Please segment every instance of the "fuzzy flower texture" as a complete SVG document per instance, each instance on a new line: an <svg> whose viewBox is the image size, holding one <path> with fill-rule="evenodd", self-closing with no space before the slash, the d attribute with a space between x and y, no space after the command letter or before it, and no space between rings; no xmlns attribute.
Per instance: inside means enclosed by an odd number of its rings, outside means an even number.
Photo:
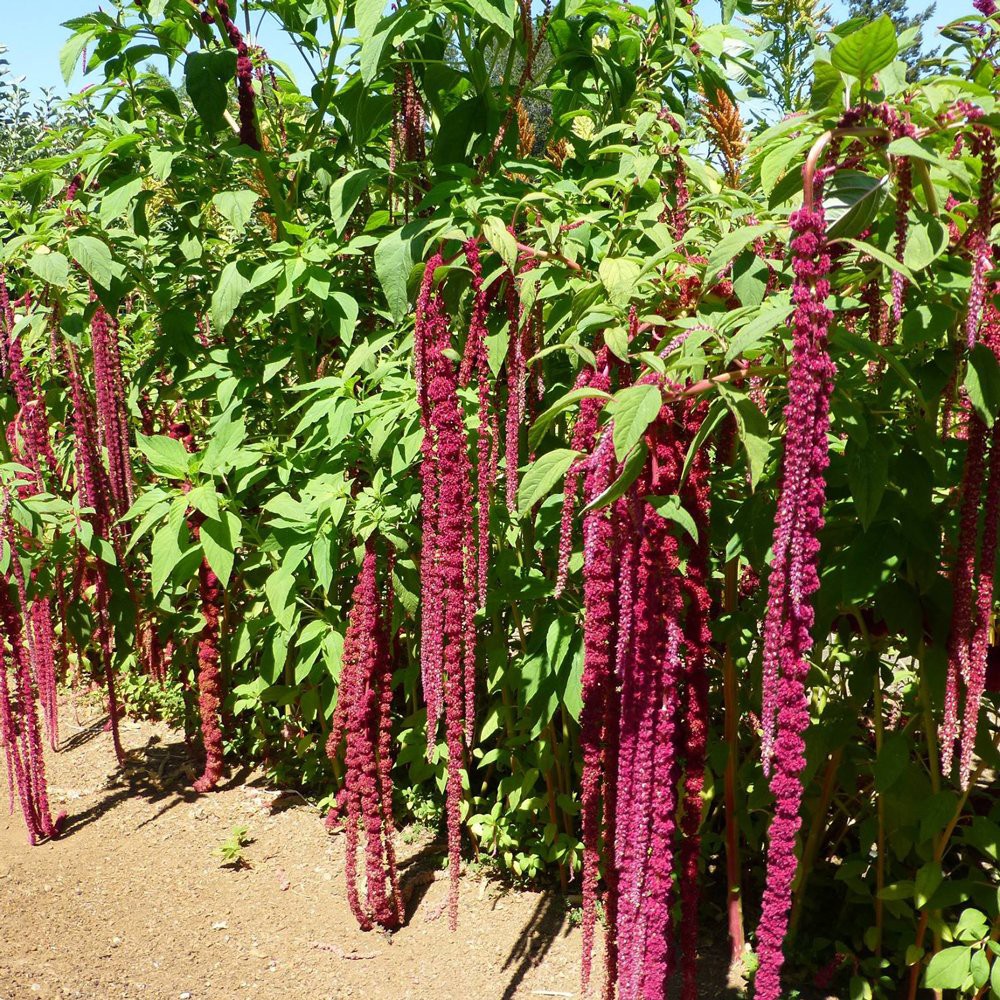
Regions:
<svg viewBox="0 0 1000 1000"><path fill-rule="evenodd" d="M819 585L818 567L828 453L829 408L835 370L825 347L832 315L824 304L831 288L827 277L830 267L821 199L815 208L799 209L789 220L794 235L791 244L794 273L793 355L789 375L789 398L785 409L786 447L773 542L774 551L763 637L763 756L775 802L775 815L770 826L766 881L758 938L760 965L754 984L756 1000L776 1000L781 994L781 971L792 884L796 871L795 840L800 825L801 775L805 762L804 735L810 721L805 681L808 674L814 616L811 600Z"/></svg>
<svg viewBox="0 0 1000 1000"><path fill-rule="evenodd" d="M350 907L362 929L369 930L376 924L387 929L398 927L403 920L403 907L399 887L393 841L395 830L392 811L391 754L391 666L388 641L388 614L384 612L377 577L377 559L373 543L368 542L358 583L354 590L345 639L337 703L327 747L328 756L336 763L344 742L344 786L338 802L342 809L347 842L346 861L347 890ZM360 830L365 834L365 894L362 902L357 865Z"/></svg>

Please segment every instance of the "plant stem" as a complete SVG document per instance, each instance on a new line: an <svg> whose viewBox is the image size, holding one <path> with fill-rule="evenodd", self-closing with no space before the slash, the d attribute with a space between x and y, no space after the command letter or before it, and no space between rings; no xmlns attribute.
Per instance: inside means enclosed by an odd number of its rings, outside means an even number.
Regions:
<svg viewBox="0 0 1000 1000"><path fill-rule="evenodd" d="M875 952L877 959L881 960L884 916L883 903L881 896L885 880L885 808L884 799L876 784L875 789L877 809L876 874L875 916L876 940ZM881 661L876 664L874 683L874 705L873 720L875 732L876 761L881 752L884 740L884 725L882 716Z"/></svg>
<svg viewBox="0 0 1000 1000"><path fill-rule="evenodd" d="M839 748L829 757L824 774L820 796L803 850L797 883L795 889L788 934L789 944L794 940L801 917L805 896L805 889L823 837L827 829L825 819L836 785L836 778L843 755L843 749Z"/></svg>
<svg viewBox="0 0 1000 1000"><path fill-rule="evenodd" d="M728 926L731 946L730 963L731 974L741 968L745 942L741 895L740 845L737 817L737 787L739 752L738 717L738 688L735 662L730 642L726 642L723 658L724 734L727 750L727 757L724 775L724 803ZM729 615L735 610L738 584L738 557L727 562L725 572L723 609Z"/></svg>

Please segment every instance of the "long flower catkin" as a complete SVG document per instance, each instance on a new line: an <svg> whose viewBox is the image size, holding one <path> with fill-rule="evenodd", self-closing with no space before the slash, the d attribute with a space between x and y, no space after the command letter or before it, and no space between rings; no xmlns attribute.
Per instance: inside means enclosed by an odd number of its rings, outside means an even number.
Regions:
<svg viewBox="0 0 1000 1000"><path fill-rule="evenodd" d="M763 755L775 801L775 814L770 825L766 881L758 935L759 968L753 984L756 1000L777 1000L781 993L781 971L793 881L797 866L795 847L802 793L800 776L804 765L804 734L810 719L805 687L814 618L812 598L819 585L818 561L825 495L825 469L828 463L827 435L834 369L825 345L832 315L824 304L831 288L827 277L830 266L822 204L818 196L815 208L804 207L791 215L794 312L792 318L793 352L789 375L789 398L785 409L786 435L763 638Z"/></svg>

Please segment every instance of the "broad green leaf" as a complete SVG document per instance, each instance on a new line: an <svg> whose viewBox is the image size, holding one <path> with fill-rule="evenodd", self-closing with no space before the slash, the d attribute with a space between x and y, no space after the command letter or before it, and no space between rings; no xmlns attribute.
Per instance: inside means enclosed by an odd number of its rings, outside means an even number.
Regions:
<svg viewBox="0 0 1000 1000"><path fill-rule="evenodd" d="M789 139L768 152L761 161L760 170L761 185L765 194L769 197L777 184L792 167L793 161L796 169L800 169L805 157L805 153L815 140L813 134L806 134ZM836 74L839 81L839 74Z"/></svg>
<svg viewBox="0 0 1000 1000"><path fill-rule="evenodd" d="M94 37L93 30L83 30L75 33L64 43L59 54L59 63L64 83L68 86L80 62L83 51Z"/></svg>
<svg viewBox="0 0 1000 1000"><path fill-rule="evenodd" d="M585 387L570 390L554 403L535 420L529 432L529 444L534 450L540 442L545 431L560 414L569 408L586 399L598 399L611 400L610 394L598 389Z"/></svg>
<svg viewBox="0 0 1000 1000"><path fill-rule="evenodd" d="M714 282L734 257L757 239L772 232L774 227L770 225L758 225L741 227L726 234L715 244L706 266L704 286L708 287Z"/></svg>
<svg viewBox="0 0 1000 1000"><path fill-rule="evenodd" d="M515 271L517 267L517 259L518 253L515 239L510 233L502 221L496 217L491 217L486 219L483 225L484 236L491 247L501 258L510 270Z"/></svg>
<svg viewBox="0 0 1000 1000"><path fill-rule="evenodd" d="M601 261L598 271L600 279L612 304L621 307L627 305L636 290L636 285L641 273L641 265L632 259L608 257Z"/></svg>
<svg viewBox="0 0 1000 1000"><path fill-rule="evenodd" d="M606 406L606 410L613 419L613 440L617 459L622 462L629 453L643 436L649 426L659 415L662 405L662 391L658 385L637 385L620 390Z"/></svg>
<svg viewBox="0 0 1000 1000"><path fill-rule="evenodd" d="M215 194L212 199L212 203L216 209L229 223L237 231L242 232L252 218L254 206L260 197L255 191L245 189L237 191L225 191Z"/></svg>
<svg viewBox="0 0 1000 1000"><path fill-rule="evenodd" d="M387 5L385 0L355 0L354 7L355 26L362 42L371 37L384 13Z"/></svg>
<svg viewBox="0 0 1000 1000"><path fill-rule="evenodd" d="M719 389L720 393L736 420L738 436L746 457L751 490L755 489L770 457L771 451L770 429L766 418L758 406L746 393L721 383Z"/></svg>
<svg viewBox="0 0 1000 1000"><path fill-rule="evenodd" d="M941 866L936 860L925 864L918 870L915 880L914 901L917 908L922 909L926 906L943 880L943 875Z"/></svg>
<svg viewBox="0 0 1000 1000"><path fill-rule="evenodd" d="M407 289L409 276L414 264L411 241L404 237L401 230L395 230L383 239L376 247L374 253L374 262L377 275L381 284L394 320L398 322L408 313L409 301Z"/></svg>
<svg viewBox="0 0 1000 1000"><path fill-rule="evenodd" d="M813 64L814 76L810 98L810 107L814 110L820 110L832 106L840 97L844 88L844 80L840 72L829 62L817 58Z"/></svg>
<svg viewBox="0 0 1000 1000"><path fill-rule="evenodd" d="M908 136L904 136L892 141L887 148L887 152L893 155L921 159L936 165L941 163L941 157L936 153L923 147L914 139Z"/></svg>
<svg viewBox="0 0 1000 1000"><path fill-rule="evenodd" d="M867 24L845 37L835 45L831 52L831 63L835 68L865 82L894 60L898 51L898 45L895 27L889 16L885 14L878 19Z"/></svg>
<svg viewBox="0 0 1000 1000"><path fill-rule="evenodd" d="M229 414L225 414L212 429L212 436L205 450L200 469L209 475L222 475L233 465L246 435L245 422L242 417L234 420Z"/></svg>
<svg viewBox="0 0 1000 1000"><path fill-rule="evenodd" d="M49 284L64 288L69 288L69 261L62 253L49 251L45 247L34 253L28 260L28 266L36 275Z"/></svg>
<svg viewBox="0 0 1000 1000"><path fill-rule="evenodd" d="M726 363L742 357L762 343L773 330L782 325L793 310L793 306L787 302L780 305L773 305L761 310L752 320L744 325L730 341L725 358ZM773 300L778 296L772 296Z"/></svg>
<svg viewBox="0 0 1000 1000"><path fill-rule="evenodd" d="M887 485L889 458L887 450L877 439L870 437L864 447L856 447L853 439L848 443L846 453L848 482L851 490L851 494L863 528L867 530L875 518Z"/></svg>
<svg viewBox="0 0 1000 1000"><path fill-rule="evenodd" d="M988 427L992 426L1000 410L1000 367L993 352L984 344L977 344L971 352L964 384L972 407Z"/></svg>
<svg viewBox="0 0 1000 1000"><path fill-rule="evenodd" d="M175 479L186 479L190 470L191 455L180 441L163 435L149 436L138 434L137 439L138 448L146 458L154 472Z"/></svg>
<svg viewBox="0 0 1000 1000"><path fill-rule="evenodd" d="M101 225L105 227L125 213L142 189L143 182L141 177L124 177L111 185L104 193L101 199L99 214Z"/></svg>
<svg viewBox="0 0 1000 1000"><path fill-rule="evenodd" d="M906 240L904 251L903 262L912 272L917 273L925 269L948 248L948 231L937 219L932 219L923 224L911 225Z"/></svg>
<svg viewBox="0 0 1000 1000"><path fill-rule="evenodd" d="M544 498L563 477L573 463L582 457L581 453L572 449L562 448L555 449L540 456L528 467L519 485L517 492L517 500L518 510L522 517L528 514L540 500ZM508 470L507 475L513 475L515 470Z"/></svg>
<svg viewBox="0 0 1000 1000"><path fill-rule="evenodd" d="M879 248L871 244L858 239L845 239L845 241L863 253L871 257L891 270L900 273L912 284L916 285L917 281L910 269Z"/></svg>
<svg viewBox="0 0 1000 1000"><path fill-rule="evenodd" d="M238 517L230 511L224 511L218 520L206 520L201 527L201 544L208 563L224 587L228 585L235 559L234 554L240 543L241 533L241 525Z"/></svg>
<svg viewBox="0 0 1000 1000"><path fill-rule="evenodd" d="M236 51L228 48L219 50L198 50L187 55L185 62L185 88L197 112L207 127L214 132L227 126L223 115L227 107L230 81L235 77Z"/></svg>
<svg viewBox="0 0 1000 1000"><path fill-rule="evenodd" d="M207 483L199 486L187 493L187 500L189 505L204 514L206 518L218 521L220 517L220 512L217 493L214 484Z"/></svg>
<svg viewBox="0 0 1000 1000"><path fill-rule="evenodd" d="M266 595L276 619L281 626L286 629L290 626L294 610L294 599L292 592L295 582L295 576L283 567L271 573L265 582L264 587Z"/></svg>
<svg viewBox="0 0 1000 1000"><path fill-rule="evenodd" d="M494 24L502 30L509 37L513 37L514 31L514 24L517 11L516 0L467 0L473 11L485 20Z"/></svg>
<svg viewBox="0 0 1000 1000"><path fill-rule="evenodd" d="M670 495L668 496L647 496L646 500L661 516L676 523L685 530L694 542L698 543L698 532L697 525L689 511L685 508L679 495Z"/></svg>
<svg viewBox="0 0 1000 1000"><path fill-rule="evenodd" d="M107 245L101 240L91 236L73 236L68 241L68 248L71 255L96 284L104 288L108 288L111 282L112 274L112 258L110 250Z"/></svg>
<svg viewBox="0 0 1000 1000"><path fill-rule="evenodd" d="M970 972L971 962L971 953L969 948L964 946L956 946L943 949L933 956L925 972L924 986L929 989L960 989Z"/></svg>
<svg viewBox="0 0 1000 1000"><path fill-rule="evenodd" d="M188 537L185 512L187 503L183 500L174 503L169 512L166 521L154 534L151 545L151 580L154 596L160 592L173 570L184 556L188 541Z"/></svg>
<svg viewBox="0 0 1000 1000"><path fill-rule="evenodd" d="M329 189L329 203L334 229L338 237L342 235L353 212L361 196L369 187L372 181L379 174L373 168L351 170L335 180Z"/></svg>
<svg viewBox="0 0 1000 1000"><path fill-rule="evenodd" d="M233 316L243 296L249 288L249 281L239 269L237 261L230 261L221 272L218 285L211 299L211 313L213 326L217 332L222 332Z"/></svg>
<svg viewBox="0 0 1000 1000"><path fill-rule="evenodd" d="M172 170L173 162L177 154L174 150L153 149L149 151L150 168L151 172L156 179L162 181L168 180Z"/></svg>
<svg viewBox="0 0 1000 1000"><path fill-rule="evenodd" d="M875 177L857 170L840 170L825 184L823 195L823 200L829 238L855 237L870 227L885 197L889 176Z"/></svg>

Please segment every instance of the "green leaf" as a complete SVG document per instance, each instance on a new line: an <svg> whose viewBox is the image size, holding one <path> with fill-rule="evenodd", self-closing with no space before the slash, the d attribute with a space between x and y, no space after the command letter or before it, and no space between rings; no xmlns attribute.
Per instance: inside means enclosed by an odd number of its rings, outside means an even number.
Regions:
<svg viewBox="0 0 1000 1000"><path fill-rule="evenodd" d="M757 239L773 231L773 226L764 224L744 227L729 232L716 243L709 258L703 283L705 287L710 286L733 258Z"/></svg>
<svg viewBox="0 0 1000 1000"><path fill-rule="evenodd" d="M99 218L102 226L106 227L113 221L125 213L142 188L143 181L141 177L124 177L112 184L104 193L100 203Z"/></svg>
<svg viewBox="0 0 1000 1000"><path fill-rule="evenodd" d="M94 36L93 30L85 30L73 34L62 47L59 54L59 63L64 83L68 86L80 61L83 51Z"/></svg>
<svg viewBox="0 0 1000 1000"><path fill-rule="evenodd" d="M212 323L217 332L222 332L233 316L243 296L249 288L249 281L238 268L237 261L229 261L221 272L218 285L212 297L211 304Z"/></svg>
<svg viewBox="0 0 1000 1000"><path fill-rule="evenodd" d="M638 262L625 258L616 258L608 257L601 261L598 271L600 279L606 290L610 301L613 305L621 307L627 305L636 289L636 285L641 273L641 268Z"/></svg>
<svg viewBox="0 0 1000 1000"><path fill-rule="evenodd" d="M555 449L540 456L529 466L521 480L517 493L518 512L523 516L527 515L540 500L545 497L564 476L572 464L582 457L581 453L572 449L561 448ZM508 470L507 475L513 474L513 470Z"/></svg>
<svg viewBox="0 0 1000 1000"><path fill-rule="evenodd" d="M760 162L760 181L764 192L769 198L778 183L787 173L793 160L804 159L804 153L816 139L811 133L786 140L769 151ZM817 63L817 66L829 64ZM840 76L836 74L838 81Z"/></svg>
<svg viewBox="0 0 1000 1000"><path fill-rule="evenodd" d="M516 271L518 253L515 239L510 233L502 221L496 217L491 217L486 219L483 225L484 237L492 248L512 271Z"/></svg>
<svg viewBox="0 0 1000 1000"><path fill-rule="evenodd" d="M810 106L812 110L821 110L831 106L836 102L844 88L844 81L839 71L831 63L817 59L813 62L814 77L810 99Z"/></svg>
<svg viewBox="0 0 1000 1000"><path fill-rule="evenodd" d="M884 14L879 19L866 24L837 43L831 53L831 63L837 69L863 81L868 80L881 69L889 65L896 57L898 49L895 27L889 16Z"/></svg>
<svg viewBox="0 0 1000 1000"><path fill-rule="evenodd" d="M87 274L100 286L104 288L110 287L112 275L112 258L110 250L104 242L92 236L75 236L68 239L68 248L72 256Z"/></svg>
<svg viewBox="0 0 1000 1000"><path fill-rule="evenodd" d="M362 41L366 40L372 36L386 9L386 0L356 0L354 6L355 26Z"/></svg>
<svg viewBox="0 0 1000 1000"><path fill-rule="evenodd" d="M168 514L166 522L154 534L151 545L151 582L154 595L158 594L174 569L185 554L188 540L186 521L186 501L182 500L174 503Z"/></svg>
<svg viewBox="0 0 1000 1000"><path fill-rule="evenodd" d="M917 908L922 909L927 906L929 901L943 880L943 874L941 866L938 862L932 861L923 865L918 871L915 878L914 901Z"/></svg>
<svg viewBox="0 0 1000 1000"><path fill-rule="evenodd" d="M394 320L398 322L406 316L409 308L409 301L407 289L408 279L414 264L411 241L404 237L401 230L396 230L384 238L376 247L374 253L374 262L377 275L381 284Z"/></svg>
<svg viewBox="0 0 1000 1000"><path fill-rule="evenodd" d="M467 0L473 11L485 20L499 27L507 36L512 38L514 34L514 23L516 15L516 5L515 0Z"/></svg>
<svg viewBox="0 0 1000 1000"><path fill-rule="evenodd" d="M43 280L49 284L64 288L69 288L69 261L62 253L50 251L46 252L48 248L42 248L34 253L28 260L28 267Z"/></svg>
<svg viewBox="0 0 1000 1000"><path fill-rule="evenodd" d="M266 595L276 619L281 626L286 629L290 627L294 611L295 602L291 594L295 581L294 575L283 567L272 573L265 582L264 587Z"/></svg>
<svg viewBox="0 0 1000 1000"><path fill-rule="evenodd" d="M224 116L228 101L228 88L235 75L236 51L228 48L217 50L198 50L187 55L185 62L185 88L196 110L206 126L213 132L226 127Z"/></svg>
<svg viewBox="0 0 1000 1000"><path fill-rule="evenodd" d="M540 442L546 430L558 416L562 412L585 399L598 399L611 400L611 394L594 388L584 387L571 390L562 396L545 411L536 418L529 432L529 445L534 450Z"/></svg>
<svg viewBox="0 0 1000 1000"><path fill-rule="evenodd" d="M218 521L220 517L220 512L217 492L213 484L206 483L199 486L187 493L188 504L203 514L207 518Z"/></svg>
<svg viewBox="0 0 1000 1000"><path fill-rule="evenodd" d="M886 488L888 476L889 455L884 446L874 438L869 438L864 447L857 447L852 439L848 444L846 451L848 481L852 497L863 527L866 531L876 515Z"/></svg>
<svg viewBox="0 0 1000 1000"><path fill-rule="evenodd" d="M766 418L758 406L747 394L720 383L720 394L736 419L738 436L746 456L751 490L755 489L770 457L771 452L770 429Z"/></svg>
<svg viewBox="0 0 1000 1000"><path fill-rule="evenodd" d="M138 448L146 458L154 472L175 479L187 479L190 467L191 455L180 441L163 435L149 436L138 434L137 439Z"/></svg>
<svg viewBox="0 0 1000 1000"><path fill-rule="evenodd" d="M221 417L212 430L212 436L205 450L200 469L205 473L212 475L223 475L235 462L246 435L245 421L241 417L235 420L227 413Z"/></svg>
<svg viewBox="0 0 1000 1000"><path fill-rule="evenodd" d="M932 219L925 223L911 226L907 235L903 263L914 272L920 272L926 268L948 248L948 234L946 229L937 219Z"/></svg>
<svg viewBox="0 0 1000 1000"><path fill-rule="evenodd" d="M936 165L941 163L941 159L938 154L921 146L916 140L908 136L904 136L892 141L887 147L887 152L893 155L920 159Z"/></svg>
<svg viewBox="0 0 1000 1000"><path fill-rule="evenodd" d="M694 542L698 543L698 531L696 523L690 513L683 505L681 498L677 494L667 496L647 496L646 500L660 516L677 524L687 532Z"/></svg>
<svg viewBox="0 0 1000 1000"><path fill-rule="evenodd" d="M986 985L990 976L990 963L986 956L985 952L981 950L975 950L972 954L970 969L973 979L973 985L977 990Z"/></svg>
<svg viewBox="0 0 1000 1000"><path fill-rule="evenodd" d="M224 511L219 520L206 520L201 527L201 541L206 560L224 587L228 585L235 559L235 551L239 546L241 535L241 524L239 518L231 511Z"/></svg>
<svg viewBox="0 0 1000 1000"><path fill-rule="evenodd" d="M975 344L970 356L964 384L972 407L988 427L992 427L1000 409L1000 365L992 351L984 344Z"/></svg>
<svg viewBox="0 0 1000 1000"><path fill-rule="evenodd" d="M868 255L892 271L902 274L913 286L918 284L910 269L879 248L861 240L855 239L845 239L845 241L863 253Z"/></svg>
<svg viewBox="0 0 1000 1000"><path fill-rule="evenodd" d="M230 224L237 231L242 232L252 218L254 206L260 197L255 191L246 189L237 191L222 191L213 196L212 203L216 209Z"/></svg>
<svg viewBox="0 0 1000 1000"><path fill-rule="evenodd" d="M877 177L854 170L840 170L835 173L824 186L823 199L827 223L827 231L830 239L856 236L870 227L885 197L888 184L888 175Z"/></svg>
<svg viewBox="0 0 1000 1000"><path fill-rule="evenodd" d="M794 309L790 302L779 305L769 306L756 314L752 320L744 325L730 341L725 358L727 364L738 358L743 357L746 353L755 348L776 328L784 322ZM772 299L778 298L772 295Z"/></svg>
<svg viewBox="0 0 1000 1000"><path fill-rule="evenodd" d="M662 392L658 385L637 385L620 390L606 406L606 410L613 418L613 440L617 459L622 462L642 437L649 426L659 414L662 406Z"/></svg>
<svg viewBox="0 0 1000 1000"><path fill-rule="evenodd" d="M378 172L370 168L351 170L331 183L329 194L329 205L336 235L341 236L361 196L369 187L373 179L378 176Z"/></svg>
<svg viewBox="0 0 1000 1000"><path fill-rule="evenodd" d="M894 732L887 735L878 756L874 767L875 787L881 793L888 791L903 775L909 762L909 755L910 747L908 737L901 732Z"/></svg>
<svg viewBox="0 0 1000 1000"><path fill-rule="evenodd" d="M991 968L990 980L991 990L995 997L1000 998L1000 960L995 956Z"/></svg>
<svg viewBox="0 0 1000 1000"><path fill-rule="evenodd" d="M156 179L162 181L166 181L169 177L171 173L173 162L177 154L175 150L153 149L149 151L150 168L151 172Z"/></svg>
<svg viewBox="0 0 1000 1000"><path fill-rule="evenodd" d="M971 969L971 953L969 947L957 946L943 949L933 956L927 968L924 980L924 986L929 989L960 989Z"/></svg>

